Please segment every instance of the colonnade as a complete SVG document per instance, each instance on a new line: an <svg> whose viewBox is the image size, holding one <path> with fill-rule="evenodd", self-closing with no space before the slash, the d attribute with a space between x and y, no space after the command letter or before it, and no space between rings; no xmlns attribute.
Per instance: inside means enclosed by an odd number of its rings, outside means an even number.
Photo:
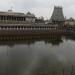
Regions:
<svg viewBox="0 0 75 75"><path fill-rule="evenodd" d="M26 19L26 17L22 16L24 17L20 16L22 17L18 16L8 16L10 15L6 16L0 15L0 20L4 20L17 21L25 21Z"/></svg>
<svg viewBox="0 0 75 75"><path fill-rule="evenodd" d="M44 30L53 29L57 29L57 27L53 26L23 26L19 25L21 26L0 26L0 30Z"/></svg>

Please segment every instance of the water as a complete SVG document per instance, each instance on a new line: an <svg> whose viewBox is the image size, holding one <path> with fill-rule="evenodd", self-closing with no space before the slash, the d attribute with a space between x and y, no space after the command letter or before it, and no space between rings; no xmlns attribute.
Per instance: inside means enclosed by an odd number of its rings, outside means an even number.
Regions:
<svg viewBox="0 0 75 75"><path fill-rule="evenodd" d="M26 40L14 41L0 41L0 75L73 75L73 74L75 75L75 66L74 68L75 64L75 37L73 36L58 36L54 35L56 36L49 35L47 35L42 36L27 36Z"/></svg>

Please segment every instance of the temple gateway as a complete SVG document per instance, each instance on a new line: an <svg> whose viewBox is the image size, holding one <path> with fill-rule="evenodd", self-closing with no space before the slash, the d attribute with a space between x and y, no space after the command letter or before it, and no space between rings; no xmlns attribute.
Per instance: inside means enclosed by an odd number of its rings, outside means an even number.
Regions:
<svg viewBox="0 0 75 75"><path fill-rule="evenodd" d="M65 18L64 17L62 7L55 6L53 12L53 13L51 17L50 22L53 24L63 24L65 22Z"/></svg>

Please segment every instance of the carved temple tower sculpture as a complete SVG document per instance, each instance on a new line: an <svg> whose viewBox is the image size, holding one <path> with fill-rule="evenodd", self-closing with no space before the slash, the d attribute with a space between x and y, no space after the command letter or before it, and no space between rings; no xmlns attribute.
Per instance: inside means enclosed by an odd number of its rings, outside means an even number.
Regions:
<svg viewBox="0 0 75 75"><path fill-rule="evenodd" d="M65 21L64 14L63 16L63 11L62 7L58 7L56 6L55 5L53 13L51 17L50 22L53 24L63 24Z"/></svg>

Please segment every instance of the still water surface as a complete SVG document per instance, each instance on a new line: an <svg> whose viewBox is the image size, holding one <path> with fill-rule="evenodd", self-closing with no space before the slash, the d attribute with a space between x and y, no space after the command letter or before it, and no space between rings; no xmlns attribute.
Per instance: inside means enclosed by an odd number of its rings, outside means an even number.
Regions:
<svg viewBox="0 0 75 75"><path fill-rule="evenodd" d="M48 35L50 36L40 36L32 37L34 36L29 37L25 40L21 41L1 41L0 44L0 75L72 75L71 72L75 73L74 72L75 58L75 44L74 37L71 38L63 36L52 36ZM72 68L73 66L73 70Z"/></svg>

